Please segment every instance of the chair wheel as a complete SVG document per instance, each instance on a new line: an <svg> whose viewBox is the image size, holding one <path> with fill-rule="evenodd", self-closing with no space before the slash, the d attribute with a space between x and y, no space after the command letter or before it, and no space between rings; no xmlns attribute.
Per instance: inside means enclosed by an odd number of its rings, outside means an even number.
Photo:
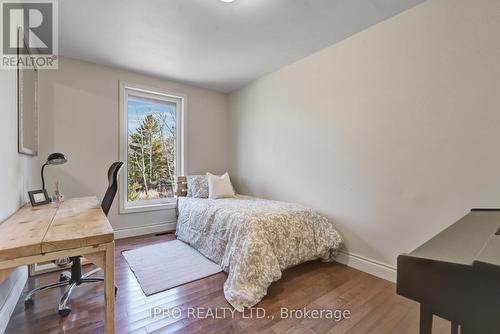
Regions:
<svg viewBox="0 0 500 334"><path fill-rule="evenodd" d="M34 299L30 298L31 299L26 299L24 302L25 308L28 308L34 305Z"/></svg>
<svg viewBox="0 0 500 334"><path fill-rule="evenodd" d="M60 316L65 317L69 315L71 311L71 309L69 308L65 308L63 309L59 309L58 313L59 313Z"/></svg>
<svg viewBox="0 0 500 334"><path fill-rule="evenodd" d="M71 274L66 272L64 272L60 274L59 281L62 282L69 281L71 278Z"/></svg>

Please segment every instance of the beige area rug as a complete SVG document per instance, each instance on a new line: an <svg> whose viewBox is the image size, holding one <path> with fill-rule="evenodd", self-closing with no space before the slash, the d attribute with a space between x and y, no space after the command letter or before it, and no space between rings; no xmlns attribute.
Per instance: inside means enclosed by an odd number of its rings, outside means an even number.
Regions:
<svg viewBox="0 0 500 334"><path fill-rule="evenodd" d="M209 276L222 271L220 266L204 257L202 254L183 242L178 240L175 240L121 252L135 275L143 291L147 296Z"/></svg>

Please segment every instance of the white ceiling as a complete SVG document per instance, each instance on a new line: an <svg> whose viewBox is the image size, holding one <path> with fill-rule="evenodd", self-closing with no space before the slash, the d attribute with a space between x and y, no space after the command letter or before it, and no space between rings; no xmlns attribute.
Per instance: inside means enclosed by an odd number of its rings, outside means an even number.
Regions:
<svg viewBox="0 0 500 334"><path fill-rule="evenodd" d="M237 0L232 3L224 3L218 0L61 0L59 4L59 49L61 55L105 65L109 65L224 92L232 91L253 80L330 45L419 3L424 0Z"/></svg>

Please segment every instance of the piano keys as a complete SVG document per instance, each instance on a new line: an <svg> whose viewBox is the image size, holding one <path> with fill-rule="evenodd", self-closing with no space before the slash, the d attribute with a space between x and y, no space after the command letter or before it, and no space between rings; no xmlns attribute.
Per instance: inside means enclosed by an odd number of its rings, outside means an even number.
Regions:
<svg viewBox="0 0 500 334"><path fill-rule="evenodd" d="M461 334L479 334L500 333L500 209L474 209L464 217L410 253L397 256L397 293L420 303L420 334L428 334L432 333L432 318L433 314L452 321L452 333L457 333L460 325Z"/></svg>

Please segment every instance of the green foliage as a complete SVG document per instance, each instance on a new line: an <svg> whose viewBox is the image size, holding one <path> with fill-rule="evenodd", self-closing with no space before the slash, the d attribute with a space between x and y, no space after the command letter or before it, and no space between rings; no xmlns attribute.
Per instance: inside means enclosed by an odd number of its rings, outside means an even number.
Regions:
<svg viewBox="0 0 500 334"><path fill-rule="evenodd" d="M152 199L173 196L173 188L175 168L175 128L168 128L168 136L164 135L166 121L164 115L148 115L144 117L136 131L129 134L128 141L128 200L132 201L140 199Z"/></svg>
<svg viewBox="0 0 500 334"><path fill-rule="evenodd" d="M130 201L134 201L139 199L139 194L137 190L138 188L139 190L139 185L136 183L130 183L129 181L128 186L128 200Z"/></svg>

